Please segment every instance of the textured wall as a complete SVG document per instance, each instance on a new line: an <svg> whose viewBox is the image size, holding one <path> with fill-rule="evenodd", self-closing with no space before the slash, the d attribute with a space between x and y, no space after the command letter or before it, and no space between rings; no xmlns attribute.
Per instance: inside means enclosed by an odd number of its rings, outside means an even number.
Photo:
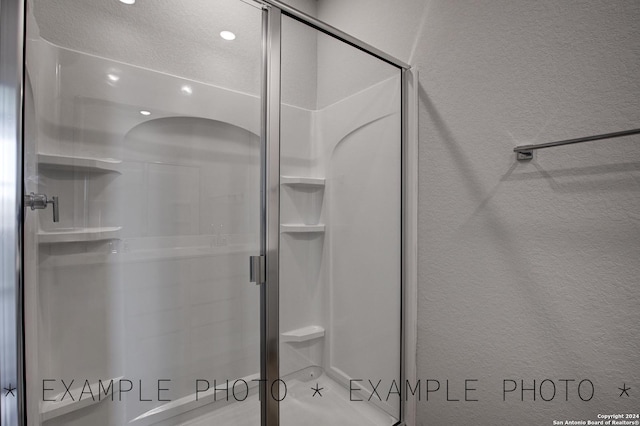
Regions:
<svg viewBox="0 0 640 426"><path fill-rule="evenodd" d="M402 7L381 1L320 2L320 17L418 66L420 73L419 317L418 370L421 380L440 379L443 389L418 403L418 424L425 425L548 425L555 419L594 419L598 413L636 412L640 404L639 306L640 298L640 137L636 137L541 151L531 164L516 164L511 148L521 143L534 143L640 127L640 4L636 1L460 1L438 0L403 3ZM525 388L551 378L558 388L554 401L546 402L526 391L522 403L520 389L502 398L503 379L525 380ZM479 402L446 402L445 384L449 379L450 399L464 399L464 379L478 379L470 396ZM581 401L576 391L578 381L589 378L595 385L595 395L589 403ZM631 386L630 398L619 397L621 385ZM546 381L542 395L549 400L553 389ZM591 392L585 381L582 394L586 399ZM565 383L569 383L569 401L565 401Z"/></svg>
<svg viewBox="0 0 640 426"><path fill-rule="evenodd" d="M415 38L416 30L420 22L425 0L404 0L400 1L378 0L318 0L318 17L324 21L357 37L375 46L375 47L406 61L410 56L416 42Z"/></svg>

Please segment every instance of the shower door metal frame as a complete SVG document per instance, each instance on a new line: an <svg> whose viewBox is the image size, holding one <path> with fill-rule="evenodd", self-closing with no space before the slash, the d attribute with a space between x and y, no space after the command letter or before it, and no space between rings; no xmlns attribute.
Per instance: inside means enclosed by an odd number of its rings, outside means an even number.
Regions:
<svg viewBox="0 0 640 426"><path fill-rule="evenodd" d="M24 360L22 272L23 212L23 167L23 137L24 41L25 3L21 0L0 0L0 235L0 393L0 426L23 426L25 417L24 404Z"/></svg>
<svg viewBox="0 0 640 426"><path fill-rule="evenodd" d="M254 0L263 4L265 10L263 48L263 96L263 141L262 154L263 174L261 223L263 227L261 253L266 259L266 279L261 292L261 392L262 426L279 426L279 397L277 384L279 379L279 290L280 176L279 172L280 152L281 24L282 16L287 16L398 68L401 74L401 227L401 271L400 282L401 302L401 325L399 345L400 359L400 370L399 375L401 387L407 380L416 383L416 362L417 260L417 102L418 74L408 64L334 27L308 15L277 0ZM411 425L415 424L416 401L401 398L399 406L399 420L394 426Z"/></svg>
<svg viewBox="0 0 640 426"><path fill-rule="evenodd" d="M280 202L280 126L281 74L281 12L279 8L267 7L263 11L263 81L262 118L263 122L261 152L261 255L265 257L265 281L261 286L261 301L260 305L261 315L261 351L260 355L261 365L260 395L261 407L261 426L275 426L279 425L279 299L279 244Z"/></svg>
<svg viewBox="0 0 640 426"><path fill-rule="evenodd" d="M399 68L401 72L402 95L401 118L402 173L401 306L402 315L399 348L401 355L400 384L415 377L415 294L416 290L417 134L417 76L407 64L327 24L275 0L255 0L263 5L263 78L261 163L261 253L266 259L266 281L261 286L261 426L279 426L279 290L280 138L281 16L286 15ZM22 426L26 424L25 400L23 281L22 261L23 257L23 104L24 80L25 0L0 0L0 229L2 233L0 244L0 369L0 426ZM400 426L408 418L412 424L416 401L400 403Z"/></svg>

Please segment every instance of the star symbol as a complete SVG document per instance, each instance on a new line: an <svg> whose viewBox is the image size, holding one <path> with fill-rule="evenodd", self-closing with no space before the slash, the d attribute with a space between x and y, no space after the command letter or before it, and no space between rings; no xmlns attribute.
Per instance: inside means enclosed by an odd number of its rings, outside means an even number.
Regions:
<svg viewBox="0 0 640 426"><path fill-rule="evenodd" d="M6 391L5 396L6 397L10 395L15 397L14 391L17 389L11 385L13 384L9 383L9 387L7 388L2 388Z"/></svg>
<svg viewBox="0 0 640 426"><path fill-rule="evenodd" d="M629 393L627 391L631 389L630 387L626 387L626 383L623 383L623 387L618 389L622 391L619 396L619 397L623 397L621 396L625 395L628 397L630 397Z"/></svg>
<svg viewBox="0 0 640 426"><path fill-rule="evenodd" d="M325 388L320 388L318 383L316 383L316 387L315 388L313 387L311 388L314 392L312 396L314 398L317 393L321 398L322 396L323 395L319 392Z"/></svg>

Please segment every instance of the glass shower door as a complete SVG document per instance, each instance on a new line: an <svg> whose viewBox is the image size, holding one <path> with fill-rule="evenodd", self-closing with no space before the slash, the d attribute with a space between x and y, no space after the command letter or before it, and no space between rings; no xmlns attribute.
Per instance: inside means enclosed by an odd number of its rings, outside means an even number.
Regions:
<svg viewBox="0 0 640 426"><path fill-rule="evenodd" d="M400 420L401 321L401 70L396 67L291 18L282 17L282 64L280 233L280 374L287 387L286 397L280 404L281 424L287 426L302 424L325 425L329 424L390 426Z"/></svg>
<svg viewBox="0 0 640 426"><path fill-rule="evenodd" d="M25 279L27 410L30 425L137 425L218 424L222 425L259 424L260 412L257 390L260 368L260 328L259 287L249 283L248 256L260 253L260 176L262 9L239 0L195 0L174 2L97 0L28 1L25 109L25 191L28 195L25 225Z"/></svg>

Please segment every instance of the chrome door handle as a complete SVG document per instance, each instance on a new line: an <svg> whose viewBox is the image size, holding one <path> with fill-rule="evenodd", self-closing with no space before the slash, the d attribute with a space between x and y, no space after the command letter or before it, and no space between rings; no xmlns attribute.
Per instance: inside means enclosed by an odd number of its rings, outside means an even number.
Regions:
<svg viewBox="0 0 640 426"><path fill-rule="evenodd" d="M52 204L53 214L53 222L59 222L59 207L58 196L53 196L48 198L46 194L36 194L32 192L31 194L25 195L24 203L26 207L30 207L32 211L33 210L40 209L45 209L48 204Z"/></svg>
<svg viewBox="0 0 640 426"><path fill-rule="evenodd" d="M266 267L265 256L250 256L250 282L257 284L257 285L262 284L266 281Z"/></svg>

